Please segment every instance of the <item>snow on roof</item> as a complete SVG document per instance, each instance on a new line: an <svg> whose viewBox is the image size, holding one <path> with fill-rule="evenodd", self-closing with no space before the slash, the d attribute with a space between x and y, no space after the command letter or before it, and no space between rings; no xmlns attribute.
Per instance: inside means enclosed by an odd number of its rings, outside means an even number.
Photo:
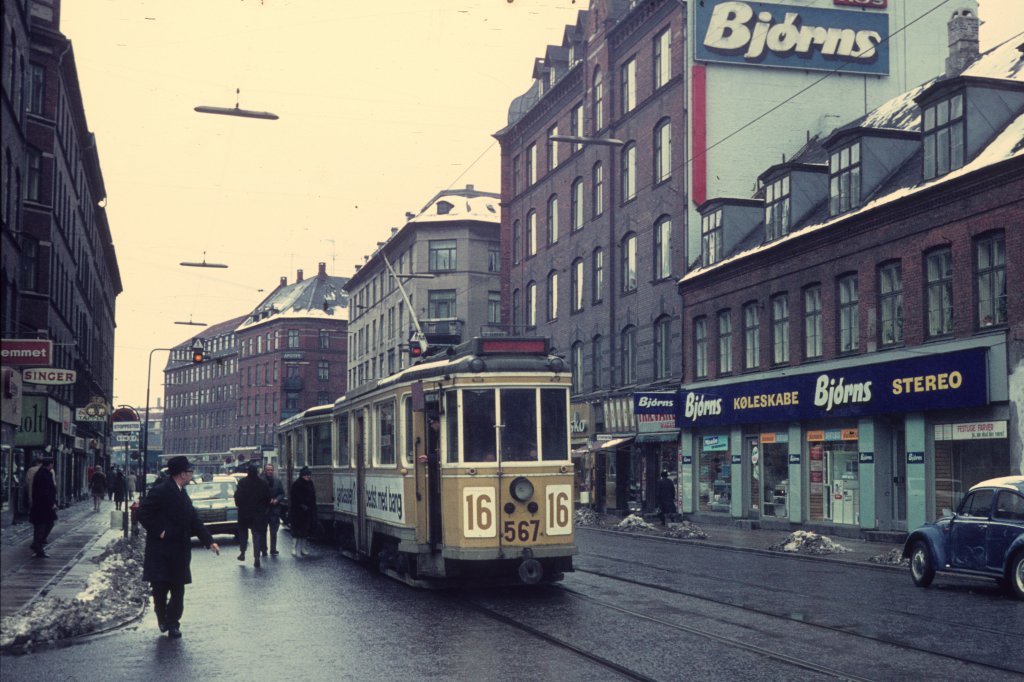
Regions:
<svg viewBox="0 0 1024 682"><path fill-rule="evenodd" d="M720 267L777 247L791 240L825 229L850 218L933 187L946 183L996 163L1013 158L1024 158L1024 113L1012 122L971 162L956 170L934 179L894 191L870 202L855 210L832 218L823 222L805 227L790 233L786 236L733 255L714 264L693 270L682 277L679 282L688 281Z"/></svg>
<svg viewBox="0 0 1024 682"><path fill-rule="evenodd" d="M418 223L461 220L474 220L487 222L500 223L499 198L495 196L467 196L463 194L454 193L438 195L415 217L411 219L408 223Z"/></svg>
<svg viewBox="0 0 1024 682"><path fill-rule="evenodd" d="M966 77L975 77L1024 81L1024 59L1022 59L1022 48L1024 44L1021 33L1020 34L993 48L982 55L963 71L962 75Z"/></svg>
<svg viewBox="0 0 1024 682"><path fill-rule="evenodd" d="M889 100L868 114L859 125L864 128L887 129L894 129L912 131L917 131L920 127L921 112L915 101L918 96L935 82L935 79Z"/></svg>

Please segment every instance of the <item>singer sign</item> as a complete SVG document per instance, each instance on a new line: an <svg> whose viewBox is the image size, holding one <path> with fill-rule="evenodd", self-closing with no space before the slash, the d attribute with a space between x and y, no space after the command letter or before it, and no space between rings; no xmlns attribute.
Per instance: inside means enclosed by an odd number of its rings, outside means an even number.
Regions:
<svg viewBox="0 0 1024 682"><path fill-rule="evenodd" d="M888 15L884 13L870 13L732 0L707 0L696 5L698 38L695 42L695 57L697 61L720 62L758 66L832 71L841 67L842 73L888 74Z"/></svg>

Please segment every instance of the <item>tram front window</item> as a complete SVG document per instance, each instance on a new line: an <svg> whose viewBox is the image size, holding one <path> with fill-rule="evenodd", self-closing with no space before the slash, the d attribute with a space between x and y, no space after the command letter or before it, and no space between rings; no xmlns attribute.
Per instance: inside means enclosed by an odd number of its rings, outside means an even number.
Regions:
<svg viewBox="0 0 1024 682"><path fill-rule="evenodd" d="M494 462L496 453L495 420L495 402L494 391L490 389L479 389L475 390L463 389L463 414L464 462Z"/></svg>
<svg viewBox="0 0 1024 682"><path fill-rule="evenodd" d="M503 428L502 432L501 453L502 461L536 461L538 454L536 389L501 389L501 408Z"/></svg>
<svg viewBox="0 0 1024 682"><path fill-rule="evenodd" d="M543 461L569 460L568 441L568 433L567 398L565 389L541 389L541 413L542 427Z"/></svg>

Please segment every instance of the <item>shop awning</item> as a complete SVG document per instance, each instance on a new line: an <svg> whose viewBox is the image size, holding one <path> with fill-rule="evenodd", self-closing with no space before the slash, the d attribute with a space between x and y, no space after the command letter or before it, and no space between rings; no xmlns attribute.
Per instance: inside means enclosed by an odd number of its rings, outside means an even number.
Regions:
<svg viewBox="0 0 1024 682"><path fill-rule="evenodd" d="M636 436L635 442L639 444L644 443L653 443L674 442L679 440L679 430L673 429L662 432L652 433L641 433Z"/></svg>
<svg viewBox="0 0 1024 682"><path fill-rule="evenodd" d="M628 437L620 438L607 441L599 445L599 450L614 450L624 445L631 444L634 439L633 435Z"/></svg>

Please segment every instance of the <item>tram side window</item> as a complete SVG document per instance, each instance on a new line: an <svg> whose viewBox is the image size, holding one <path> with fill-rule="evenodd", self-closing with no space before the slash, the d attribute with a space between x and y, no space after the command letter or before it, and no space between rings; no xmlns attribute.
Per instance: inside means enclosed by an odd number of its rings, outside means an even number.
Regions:
<svg viewBox="0 0 1024 682"><path fill-rule="evenodd" d="M395 465L395 407L393 402L387 402L377 405L377 416L379 451L379 464L384 465Z"/></svg>
<svg viewBox="0 0 1024 682"><path fill-rule="evenodd" d="M406 396L403 400L403 415L404 447L405 451L404 460L406 464L411 464L415 459L414 414L411 396Z"/></svg>
<svg viewBox="0 0 1024 682"><path fill-rule="evenodd" d="M463 389L463 455L465 462L492 462L496 460L495 412L495 398L493 389Z"/></svg>
<svg viewBox="0 0 1024 682"><path fill-rule="evenodd" d="M537 412L536 389L501 389L501 410L503 427L502 434L501 456L503 461L537 461Z"/></svg>
<svg viewBox="0 0 1024 682"><path fill-rule="evenodd" d="M446 452L446 461L449 463L458 463L458 453L459 449L458 444L458 393L455 391L449 391L445 395Z"/></svg>
<svg viewBox="0 0 1024 682"><path fill-rule="evenodd" d="M348 413L342 415L336 420L337 428L337 440L338 466L343 467L349 467L351 463L349 445L349 432Z"/></svg>
<svg viewBox="0 0 1024 682"><path fill-rule="evenodd" d="M331 427L330 423L323 423L314 425L311 435L310 452L310 465L316 466L331 465Z"/></svg>
<svg viewBox="0 0 1024 682"><path fill-rule="evenodd" d="M566 393L565 389L541 389L542 447L542 460L569 460L568 446Z"/></svg>

